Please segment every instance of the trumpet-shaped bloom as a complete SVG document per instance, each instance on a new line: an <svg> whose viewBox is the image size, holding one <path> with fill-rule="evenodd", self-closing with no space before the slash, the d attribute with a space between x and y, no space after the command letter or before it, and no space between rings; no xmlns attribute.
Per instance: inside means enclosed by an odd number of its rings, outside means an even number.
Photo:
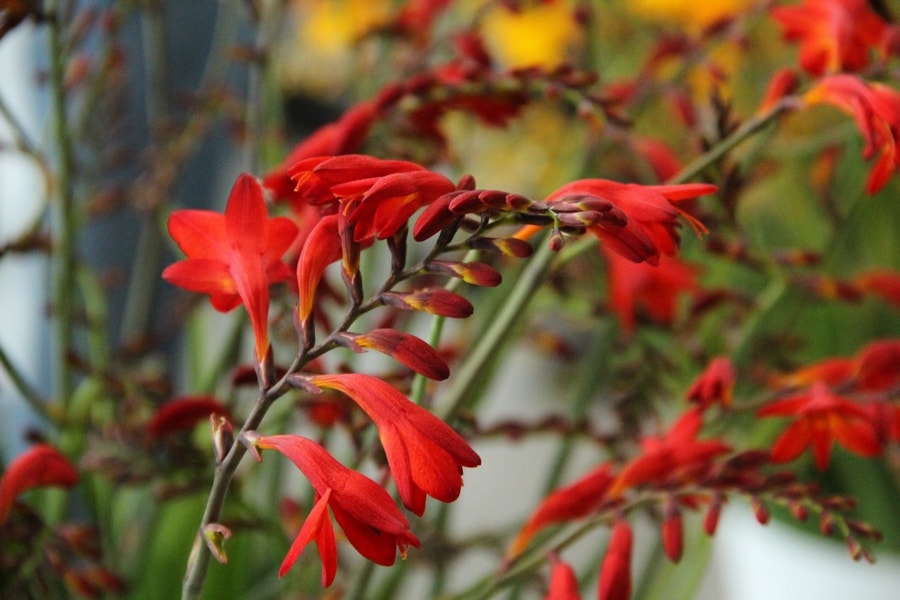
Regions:
<svg viewBox="0 0 900 600"><path fill-rule="evenodd" d="M612 468L610 464L604 463L575 482L554 491L543 500L513 542L507 555L513 557L521 553L536 533L548 526L557 523L584 518L601 506L606 499L606 492L613 480Z"/></svg>
<svg viewBox="0 0 900 600"><path fill-rule="evenodd" d="M243 303L249 314L255 337L257 359L262 361L268 350L268 333L269 285L289 278L292 272L280 259L293 242L297 234L297 227L290 219L283 217L268 218L261 185L250 175L242 174L237 180L231 192L224 215L204 210L179 210L170 215L168 226L170 234L188 258L166 268L161 276L171 283L194 292L209 294L212 305L219 311L226 312Z"/></svg>
<svg viewBox="0 0 900 600"><path fill-rule="evenodd" d="M698 404L703 410L711 405L717 403L723 406L730 406L732 399L733 390L737 376L736 371L731 361L726 357L715 357L708 365L704 371L692 384L686 394L687 399Z"/></svg>
<svg viewBox="0 0 900 600"><path fill-rule="evenodd" d="M660 261L657 266L643 263L635 264L614 251L604 250L607 261L607 275L609 290L609 307L618 317L624 331L629 334L633 332L639 314L644 314L655 322L662 324L671 324L675 319L681 297L699 290L694 269L674 257L668 257Z"/></svg>
<svg viewBox="0 0 900 600"><path fill-rule="evenodd" d="M17 497L31 489L38 487L53 486L71 487L78 482L78 474L74 466L55 448L46 444L38 444L21 454L10 463L0 479L0 525L5 521Z"/></svg>
<svg viewBox="0 0 900 600"><path fill-rule="evenodd" d="M805 0L801 5L773 7L770 14L781 24L785 39L800 42L800 65L808 72L815 75L845 71L859 71L869 66L871 50L880 47L888 25L869 6L867 0Z"/></svg>
<svg viewBox="0 0 900 600"><path fill-rule="evenodd" d="M788 462L798 457L807 447L812 446L817 466L822 470L828 466L834 441L838 442L852 452L865 457L875 457L883 451L876 432L864 408L850 400L834 394L824 383L816 382L805 392L774 401L758 411L759 417L782 416L791 416L796 418L777 439L771 451L771 459L776 462Z"/></svg>
<svg viewBox="0 0 900 600"><path fill-rule="evenodd" d="M811 105L824 103L831 105L851 115L854 119L864 139L863 157L867 160L878 154L867 182L867 193L873 194L881 190L900 165L896 144L900 129L900 92L883 84L869 84L856 76L840 74L823 78L803 96L804 102Z"/></svg>
<svg viewBox="0 0 900 600"><path fill-rule="evenodd" d="M611 218L603 219L588 228L614 251L632 262L646 262L657 265L661 255L671 255L675 253L680 239L677 229L679 216L688 221L699 235L708 231L698 220L679 207L676 203L715 192L716 186L708 184L659 185L649 186L622 183L600 179L586 179L572 182L558 189L547 198L548 203L575 198L594 199L611 203L616 210L608 212Z"/></svg>
<svg viewBox="0 0 900 600"><path fill-rule="evenodd" d="M626 465L612 483L608 491L610 498L616 498L630 488L649 483L659 486L679 485L695 481L709 471L714 458L731 450L729 446L718 440L698 440L697 435L703 423L701 411L697 408L685 412L664 436L659 437L647 436L641 442L643 453Z"/></svg>
<svg viewBox="0 0 900 600"><path fill-rule="evenodd" d="M328 512L329 508L350 542L359 553L375 563L387 566L395 564L397 549L404 557L408 546L418 547L421 543L409 530L409 522L383 488L373 481L359 473L349 469L334 459L323 447L304 437L292 435L261 436L254 444L260 448L277 450L290 459L306 476L316 491L316 501L282 563L280 570L281 577L290 569L310 541L315 541L323 565L322 584L327 587L334 581L337 564L337 553L334 530Z"/></svg>
<svg viewBox="0 0 900 600"><path fill-rule="evenodd" d="M443 502L452 502L458 497L463 484L462 467L474 467L480 465L481 459L462 437L440 419L425 409L413 403L389 384L375 376L352 374L316 375L309 377L310 382L318 387L337 390L352 398L376 424L392 474L404 505L418 516L423 514L427 495Z"/></svg>

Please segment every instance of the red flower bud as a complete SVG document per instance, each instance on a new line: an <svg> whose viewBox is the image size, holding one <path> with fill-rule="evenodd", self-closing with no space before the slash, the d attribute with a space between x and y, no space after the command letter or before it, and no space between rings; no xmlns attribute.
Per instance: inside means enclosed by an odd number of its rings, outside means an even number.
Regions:
<svg viewBox="0 0 900 600"><path fill-rule="evenodd" d="M379 297L387 305L405 310L418 310L441 316L453 318L468 318L474 311L474 307L470 302L461 296L440 288L432 288L409 293L385 292Z"/></svg>
<svg viewBox="0 0 900 600"><path fill-rule="evenodd" d="M620 520L613 527L612 535L607 553L602 563L598 587L598 597L604 600L629 600L631 596L632 583L631 572L632 531L628 521Z"/></svg>

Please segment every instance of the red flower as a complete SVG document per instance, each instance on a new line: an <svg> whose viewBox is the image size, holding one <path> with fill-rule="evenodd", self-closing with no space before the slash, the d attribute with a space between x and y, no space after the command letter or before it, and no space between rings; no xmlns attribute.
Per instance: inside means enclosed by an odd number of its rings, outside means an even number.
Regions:
<svg viewBox="0 0 900 600"><path fill-rule="evenodd" d="M262 362L269 348L267 326L269 303L269 285L290 278L290 268L280 260L297 236L297 227L291 220L283 217L268 218L261 187L251 175L242 174L237 180L231 192L224 215L204 210L179 210L170 215L168 227L170 234L188 258L166 268L161 275L169 282L194 292L210 294L210 301L217 310L226 312L243 303L249 314L255 336L257 359Z"/></svg>
<svg viewBox="0 0 900 600"><path fill-rule="evenodd" d="M190 429L202 420L207 420L211 414L218 414L226 417L230 417L228 409L212 396L186 396L175 398L160 406L147 424L147 434L150 439L155 439L163 435L179 430Z"/></svg>
<svg viewBox="0 0 900 600"><path fill-rule="evenodd" d="M551 575L548 593L543 600L580 600L577 577L574 571L570 565L564 562L554 555L551 555L550 559L551 565Z"/></svg>
<svg viewBox="0 0 900 600"><path fill-rule="evenodd" d="M46 444L38 444L21 454L10 463L0 479L0 525L5 521L17 497L35 487L58 486L69 488L78 482L78 474L74 466L55 448Z"/></svg>
<svg viewBox="0 0 900 600"><path fill-rule="evenodd" d="M323 566L322 584L327 587L334 581L337 564L337 554L334 530L328 511L329 507L350 542L359 553L375 563L387 566L395 563L397 549L404 557L408 546L418 547L421 543L409 530L409 523L385 490L373 481L355 471L348 469L333 458L323 447L304 437L289 435L262 436L254 443L257 447L277 450L286 456L304 473L316 491L316 501L281 565L279 574L283 576L291 567L310 541L315 540Z"/></svg>
<svg viewBox="0 0 900 600"><path fill-rule="evenodd" d="M658 266L650 264L634 264L614 251L604 250L607 261L607 273L610 309L617 314L624 331L629 334L633 332L638 314L643 311L654 321L663 324L670 324L674 321L682 294L693 293L699 289L693 268L674 257L669 257L659 261Z"/></svg>
<svg viewBox="0 0 900 600"><path fill-rule="evenodd" d="M648 483L661 487L679 485L697 480L709 470L712 460L719 455L730 451L730 447L718 440L697 440L696 438L702 425L702 414L697 407L683 414L672 426L668 433L661 437L645 437L641 443L643 453L625 466L608 489L608 496L615 499L629 489Z"/></svg>
<svg viewBox="0 0 900 600"><path fill-rule="evenodd" d="M263 186L271 191L277 200L287 199L303 204L303 197L294 191L295 186L288 169L299 161L315 157L332 156L356 152L363 144L374 122L381 116L383 109L397 98L396 90L392 87L387 87L375 99L361 102L351 107L336 121L322 126L297 145L280 165L268 173L263 179Z"/></svg>
<svg viewBox="0 0 900 600"><path fill-rule="evenodd" d="M603 600L630 600L632 587L631 566L632 544L633 535L630 525L627 521L620 520L613 527L612 534L607 552L602 562L598 585L598 599Z"/></svg>
<svg viewBox="0 0 900 600"><path fill-rule="evenodd" d="M816 382L805 392L772 402L758 411L757 415L761 417L780 416L795 416L795 420L777 439L771 451L771 459L776 462L788 462L798 457L808 446L812 445L817 466L822 470L827 467L834 441L838 442L852 452L865 457L878 456L882 450L878 437L866 411L856 403L835 394L822 382Z"/></svg>
<svg viewBox="0 0 900 600"><path fill-rule="evenodd" d="M782 26L785 39L800 42L800 65L808 72L814 75L844 71L860 71L869 65L871 50L880 46L887 29L887 24L870 9L867 0L805 0L800 6L772 7L771 14Z"/></svg>
<svg viewBox="0 0 900 600"><path fill-rule="evenodd" d="M686 394L688 400L698 404L703 411L711 405L717 403L723 406L730 406L732 399L732 395L737 375L735 368L728 357L717 357L712 360L704 371L692 384Z"/></svg>
<svg viewBox="0 0 900 600"><path fill-rule="evenodd" d="M857 355L857 368L855 385L859 389L866 391L886 391L900 384L900 338L874 341L865 347Z"/></svg>
<svg viewBox="0 0 900 600"><path fill-rule="evenodd" d="M583 518L595 511L606 500L606 492L613 480L612 469L609 464L604 463L577 481L554 491L543 500L520 532L507 553L511 559L521 553L535 534L547 526L557 523Z"/></svg>
<svg viewBox="0 0 900 600"><path fill-rule="evenodd" d="M385 239L397 232L417 210L429 204L435 199L455 189L455 185L444 176L407 161L379 159L363 155L348 155L315 158L298 162L287 170L297 183L296 192L314 204L335 204L353 228L353 241L358 242L372 238Z"/></svg>
<svg viewBox="0 0 900 600"><path fill-rule="evenodd" d="M425 409L413 403L389 384L376 377L362 374L312 375L308 380L317 387L338 390L351 397L376 424L393 477L404 505L417 515L422 515L425 507L426 494L444 502L452 502L458 497L462 486L462 467L475 467L481 463L480 458L462 437L440 419Z"/></svg>
<svg viewBox="0 0 900 600"><path fill-rule="evenodd" d="M860 78L850 75L834 75L823 78L803 96L804 101L810 105L823 103L832 105L853 116L864 138L863 157L868 160L878 153L867 182L867 193L873 194L882 189L900 164L900 157L897 152L896 141L900 131L900 92L882 84L868 84Z"/></svg>
<svg viewBox="0 0 900 600"><path fill-rule="evenodd" d="M591 199L612 204L615 210L610 212L610 217L588 228L617 253L631 261L658 264L660 256L674 254L680 239L677 231L679 215L686 219L699 234L705 233L706 229L699 221L677 206L677 202L716 192L716 186L708 184L663 185L649 186L620 183L601 179L586 179L572 182L558 189L547 198L548 203L574 198Z"/></svg>

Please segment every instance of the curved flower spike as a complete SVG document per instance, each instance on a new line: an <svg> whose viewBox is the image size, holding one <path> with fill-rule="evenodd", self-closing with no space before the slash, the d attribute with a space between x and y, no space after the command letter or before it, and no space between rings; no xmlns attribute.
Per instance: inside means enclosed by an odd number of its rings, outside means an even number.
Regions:
<svg viewBox="0 0 900 600"><path fill-rule="evenodd" d="M462 467L477 467L482 460L462 437L440 419L425 409L413 403L389 384L374 376L349 373L329 375L314 375L308 378L316 386L340 391L353 399L376 424L390 468L404 506L419 516L423 515L427 494L443 502L452 502L458 498L462 485Z"/></svg>
<svg viewBox="0 0 900 600"><path fill-rule="evenodd" d="M729 446L718 440L696 440L703 423L700 410L695 408L686 412L675 422L663 437L646 437L641 442L643 453L625 466L610 487L608 493L611 498L616 498L628 489L647 483L662 485L673 483L686 483L702 477L710 469L712 459L731 450Z"/></svg>
<svg viewBox="0 0 900 600"><path fill-rule="evenodd" d="M210 294L210 301L217 310L226 312L243 303L249 314L255 337L257 361L263 362L268 351L268 333L269 285L289 278L292 272L280 259L292 244L297 234L297 227L290 219L283 217L268 218L262 189L256 179L247 174L241 174L237 180L230 194L224 215L204 210L179 210L170 215L168 226L171 236L188 258L171 265L163 271L162 277L173 284L193 292Z"/></svg>
<svg viewBox="0 0 900 600"><path fill-rule="evenodd" d="M322 583L325 588L333 582L337 565L337 552L333 526L328 515L329 507L351 544L366 558L378 564L389 566L395 563L397 550L405 557L408 546L418 547L421 543L409 530L409 522L383 488L367 477L346 467L333 458L322 446L302 436L290 435L261 436L253 442L256 447L277 450L290 459L306 476L316 491L316 502L285 557L279 572L281 577L291 568L309 542L315 540L323 566Z"/></svg>
<svg viewBox="0 0 900 600"><path fill-rule="evenodd" d="M660 256L674 254L680 239L677 230L679 216L686 219L699 235L705 234L707 230L700 221L676 206L676 202L715 192L717 187L710 184L692 184L647 186L635 184L627 184L601 179L584 179L569 183L552 193L545 201L549 204L562 201L570 197L578 197L580 202L592 198L610 203L615 210L608 210L608 217L587 228L622 256L633 262L647 262L654 265L658 264ZM621 218L623 214L626 218L624 224Z"/></svg>
<svg viewBox="0 0 900 600"><path fill-rule="evenodd" d="M5 521L17 497L35 487L54 486L71 487L77 483L79 477L75 467L55 448L46 444L38 444L21 454L11 462L0 480L0 525Z"/></svg>

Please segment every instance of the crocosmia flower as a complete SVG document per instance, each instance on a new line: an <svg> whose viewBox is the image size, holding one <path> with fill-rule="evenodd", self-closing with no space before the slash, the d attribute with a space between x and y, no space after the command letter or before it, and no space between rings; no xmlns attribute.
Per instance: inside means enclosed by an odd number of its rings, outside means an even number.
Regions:
<svg viewBox="0 0 900 600"><path fill-rule="evenodd" d="M388 383L369 375L348 373L310 376L309 381L317 387L337 390L352 398L376 424L392 474L404 505L418 516L424 513L426 494L442 502L452 502L458 498L462 485L462 467L477 467L481 462L480 457L459 434L435 415L412 402Z"/></svg>
<svg viewBox="0 0 900 600"><path fill-rule="evenodd" d="M732 449L723 442L715 439L698 440L697 436L703 424L702 416L699 409L695 408L686 412L674 423L666 434L660 437L648 436L641 440L642 453L626 465L612 483L608 491L609 497L617 497L629 489L649 483L660 486L685 484L696 480L706 474L712 466L712 460Z"/></svg>
<svg viewBox="0 0 900 600"><path fill-rule="evenodd" d="M866 457L873 457L881 454L882 448L876 431L865 409L851 400L836 395L824 383L816 382L807 391L774 401L758 411L759 417L787 416L796 418L775 442L771 452L772 460L776 462L788 462L798 457L807 447L812 446L817 468L824 470L829 462L833 445L836 441L855 454Z"/></svg>
<svg viewBox="0 0 900 600"><path fill-rule="evenodd" d="M671 255L675 253L680 239L677 229L679 216L687 220L699 234L706 233L706 229L699 221L677 205L677 203L715 192L716 186L708 184L656 185L649 186L623 183L601 179L587 179L571 182L558 189L546 198L549 204L560 201L576 199L583 200L590 199L611 204L618 218L606 218L587 228L614 251L631 261L658 264L661 255Z"/></svg>
<svg viewBox="0 0 900 600"><path fill-rule="evenodd" d="M521 553L535 534L550 525L587 517L601 506L606 498L606 492L613 480L612 466L608 463L604 463L576 481L552 492L543 500L515 539L507 555L513 557Z"/></svg>
<svg viewBox="0 0 900 600"><path fill-rule="evenodd" d="M785 39L800 42L800 65L808 72L815 75L845 71L859 71L869 66L872 50L881 46L887 25L870 7L866 0L805 0L801 5L779 6L771 9L772 16L782 26Z"/></svg>
<svg viewBox="0 0 900 600"><path fill-rule="evenodd" d="M290 278L291 271L281 258L292 244L297 234L297 227L290 219L283 217L268 218L261 185L251 175L241 174L231 191L224 215L208 210L180 210L171 214L168 225L170 234L188 258L166 268L161 276L171 283L194 292L209 294L211 303L218 311L226 312L243 303L248 311L255 336L257 360L262 361L268 351L268 333L269 285Z"/></svg>
<svg viewBox="0 0 900 600"><path fill-rule="evenodd" d="M389 566L394 564L398 549L404 557L409 546L419 547L420 542L409 530L409 522L383 488L365 476L344 466L332 457L322 446L302 436L290 435L274 435L259 438L254 442L257 448L277 450L290 459L309 480L316 492L316 501L282 563L279 574L283 576L291 568L310 541L315 541L323 565L322 584L327 587L334 581L337 565L337 550L334 530L329 514L329 509L343 530L347 539L361 555L377 564Z"/></svg>
<svg viewBox="0 0 900 600"><path fill-rule="evenodd" d="M684 295L699 292L700 286L696 279L695 269L674 257L667 257L661 260L657 266L645 263L635 264L614 251L604 250L607 261L607 276L609 288L609 307L618 317L624 331L629 334L633 331L639 315L643 315L658 323L667 325L673 323L677 314L680 300Z"/></svg>
<svg viewBox="0 0 900 600"><path fill-rule="evenodd" d="M900 165L900 158L897 151L897 138L900 133L900 92L884 84L874 83L870 84L853 75L839 74L825 77L803 95L803 101L807 104L829 104L851 115L863 136L863 157L867 160L877 156L871 169L866 188L869 194L873 194L882 189Z"/></svg>

